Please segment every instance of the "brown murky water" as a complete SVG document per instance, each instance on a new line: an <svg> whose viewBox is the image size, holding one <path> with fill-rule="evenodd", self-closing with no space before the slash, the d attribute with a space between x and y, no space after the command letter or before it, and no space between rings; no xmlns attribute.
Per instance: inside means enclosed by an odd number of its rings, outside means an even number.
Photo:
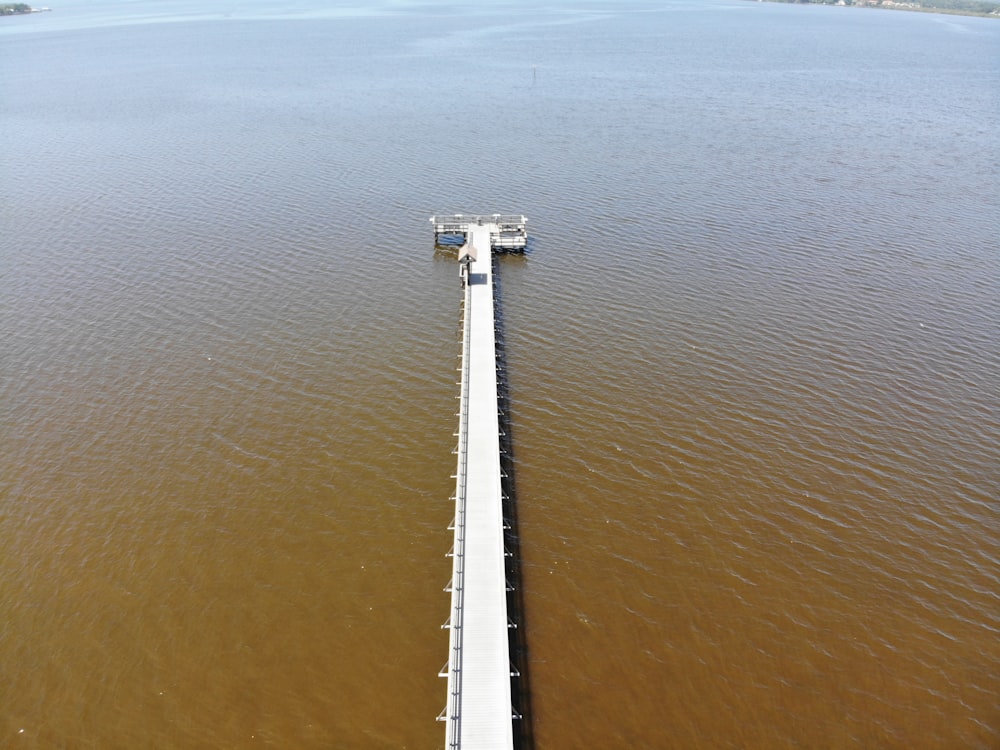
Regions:
<svg viewBox="0 0 1000 750"><path fill-rule="evenodd" d="M519 211L530 216L530 253L501 263L524 577L535 747L996 747L1000 742L1000 535L1000 392L996 21L737 2L511 5L448 9L396 2L365 11L307 5L294 12L254 1L217 9L191 4L162 15L155 3L93 3L2 22L0 52L7 68L3 96L0 224L0 747L441 747L444 693L448 560L459 292L454 263L433 251L427 216L436 211Z"/></svg>

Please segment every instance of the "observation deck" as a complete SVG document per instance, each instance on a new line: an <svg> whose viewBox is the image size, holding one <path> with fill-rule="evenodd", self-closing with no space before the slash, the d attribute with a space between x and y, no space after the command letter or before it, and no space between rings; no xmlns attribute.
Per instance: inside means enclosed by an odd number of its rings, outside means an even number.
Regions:
<svg viewBox="0 0 1000 750"><path fill-rule="evenodd" d="M443 236L463 236L467 245L473 228L484 227L489 229L489 249L496 251L524 251L527 243L526 225L527 217L520 215L507 215L503 214L483 215L455 214L451 215L434 215L430 219L434 226L435 241L438 242Z"/></svg>

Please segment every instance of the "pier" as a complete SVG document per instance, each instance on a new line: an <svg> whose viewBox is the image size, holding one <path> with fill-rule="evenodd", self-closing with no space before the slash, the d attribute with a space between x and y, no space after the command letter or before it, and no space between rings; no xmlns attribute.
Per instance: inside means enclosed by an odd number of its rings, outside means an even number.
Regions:
<svg viewBox="0 0 1000 750"><path fill-rule="evenodd" d="M449 629L449 659L439 675L447 678L447 704L439 719L446 723L446 747L473 750L499 748L510 750L514 745L513 722L520 718L512 706L512 682L519 674L512 662L510 632L515 626L508 610L508 596L512 590L508 573L509 553L505 545L505 532L509 527L504 511L504 476L501 459L502 447L492 255L495 250L524 250L526 243L525 216L432 216L436 242L444 235L461 235L464 243L457 249L464 299L455 507L452 567L450 616L444 627Z"/></svg>
<svg viewBox="0 0 1000 750"><path fill-rule="evenodd" d="M476 228L481 232L486 229L489 234L489 247L494 250L513 251L522 251L526 248L527 240L526 228L527 218L521 215L496 214L490 215L477 215L453 214L453 215L433 215L430 220L434 226L435 242L438 243L444 236L463 236L467 245L471 231Z"/></svg>

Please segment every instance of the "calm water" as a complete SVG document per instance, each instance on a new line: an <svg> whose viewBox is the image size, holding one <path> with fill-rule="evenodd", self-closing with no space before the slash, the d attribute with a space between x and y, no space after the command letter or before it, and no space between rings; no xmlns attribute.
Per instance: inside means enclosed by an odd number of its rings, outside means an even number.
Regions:
<svg viewBox="0 0 1000 750"><path fill-rule="evenodd" d="M476 8L397 2L355 6L321 3L74 0L46 14L0 20L0 624L0 746L24 748L431 748L443 745L445 621L460 298L454 261L433 251L428 216L435 211L520 211L530 216L531 252L502 262L536 747L751 748L994 748L1000 746L1000 204L1000 21L721 0L477 4Z"/></svg>

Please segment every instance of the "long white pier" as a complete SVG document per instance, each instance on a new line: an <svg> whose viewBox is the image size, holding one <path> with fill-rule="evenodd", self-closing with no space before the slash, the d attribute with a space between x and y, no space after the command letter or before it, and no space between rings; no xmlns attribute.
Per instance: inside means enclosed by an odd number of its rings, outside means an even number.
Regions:
<svg viewBox="0 0 1000 750"><path fill-rule="evenodd" d="M447 233L463 233L466 243L458 250L465 297L456 480L453 561L450 618L444 627L450 629L448 665L440 673L448 678L448 704L439 718L446 722L446 748L511 750L514 736L511 679L516 673L510 662L508 591L504 519L494 306L492 251L496 238L510 234L489 217L461 217L468 220L447 226ZM518 217L522 236L525 218ZM441 224L434 217L436 235Z"/></svg>

